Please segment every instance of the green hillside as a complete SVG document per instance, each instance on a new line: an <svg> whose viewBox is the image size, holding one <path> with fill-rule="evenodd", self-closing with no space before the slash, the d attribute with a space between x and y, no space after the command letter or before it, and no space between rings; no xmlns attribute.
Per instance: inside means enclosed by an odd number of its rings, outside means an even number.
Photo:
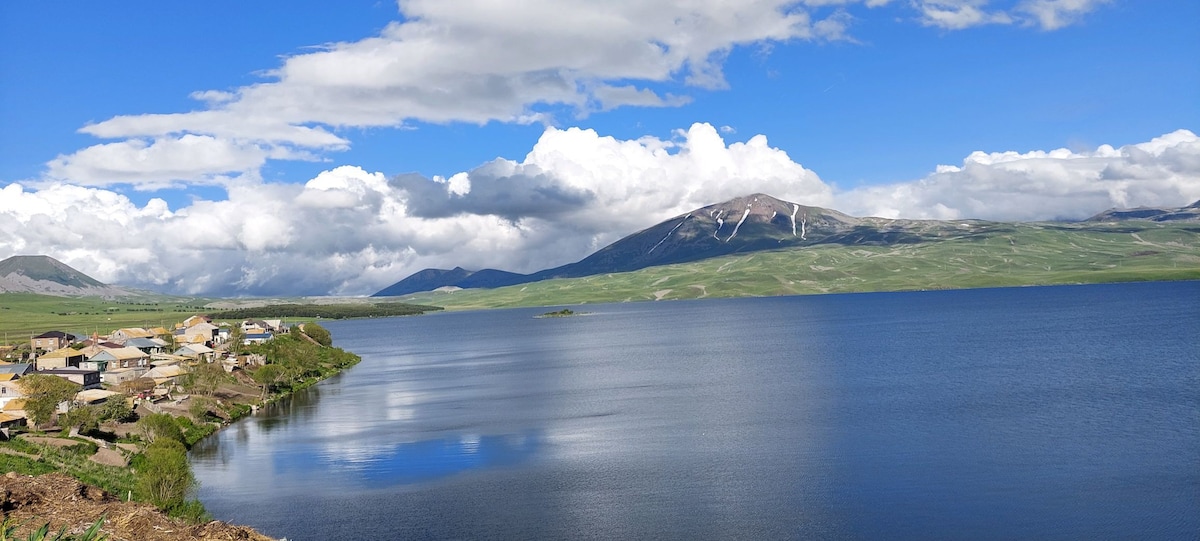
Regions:
<svg viewBox="0 0 1200 541"><path fill-rule="evenodd" d="M403 297L403 301L461 309L724 297L755 296L1113 282L1200 279L1200 225L1193 223L1122 222L1101 224L1034 223L1024 224L977 224L943 240L881 246L818 245L721 257L690 263L652 267L633 272L551 280L495 289L421 293Z"/></svg>

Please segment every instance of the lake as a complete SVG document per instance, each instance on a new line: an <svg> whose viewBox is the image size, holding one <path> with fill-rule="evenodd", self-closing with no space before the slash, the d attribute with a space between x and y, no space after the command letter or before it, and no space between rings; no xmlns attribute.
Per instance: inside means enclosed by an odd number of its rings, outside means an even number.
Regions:
<svg viewBox="0 0 1200 541"><path fill-rule="evenodd" d="M293 540L383 539L1200 539L1200 281L637 303L571 307L587 314L563 318L534 317L558 307L433 314L413 317L324 322L339 346L363 356L361 365L245 419L197 445L191 454L203 502L215 517Z"/></svg>

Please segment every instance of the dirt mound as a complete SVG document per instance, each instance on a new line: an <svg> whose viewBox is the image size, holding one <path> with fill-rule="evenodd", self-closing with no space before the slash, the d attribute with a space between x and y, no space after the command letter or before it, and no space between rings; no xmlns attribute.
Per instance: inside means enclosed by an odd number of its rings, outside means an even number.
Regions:
<svg viewBox="0 0 1200 541"><path fill-rule="evenodd" d="M24 533L49 521L53 533L65 526L68 532L77 533L83 532L102 516L106 518L101 530L112 541L158 540L163 541L232 541L236 540L257 541L274 541L249 528L216 521L197 525L169 518L148 503L126 502L96 487L84 485L69 476L53 473L34 477L10 473L0 478L0 512L13 523L24 525L17 533Z"/></svg>

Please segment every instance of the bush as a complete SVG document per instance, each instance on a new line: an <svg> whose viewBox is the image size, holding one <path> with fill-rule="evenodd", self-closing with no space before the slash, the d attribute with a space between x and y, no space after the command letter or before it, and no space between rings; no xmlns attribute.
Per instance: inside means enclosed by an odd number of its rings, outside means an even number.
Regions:
<svg viewBox="0 0 1200 541"><path fill-rule="evenodd" d="M179 425L173 416L163 413L148 415L139 419L138 426L143 435L144 439L153 443L163 439L174 441L181 444L184 442L183 434Z"/></svg>
<svg viewBox="0 0 1200 541"><path fill-rule="evenodd" d="M170 514L176 515L185 508L185 503L192 490L195 480L187 460L186 449L180 441L160 437L147 447L138 463L136 479L136 488L141 499L149 502Z"/></svg>

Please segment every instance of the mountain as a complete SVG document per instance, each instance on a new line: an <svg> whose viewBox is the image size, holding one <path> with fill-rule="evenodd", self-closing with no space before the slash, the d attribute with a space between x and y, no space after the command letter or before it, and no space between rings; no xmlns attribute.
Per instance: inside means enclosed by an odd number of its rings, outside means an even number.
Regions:
<svg viewBox="0 0 1200 541"><path fill-rule="evenodd" d="M753 194L691 211L627 236L577 262L525 275L489 269L476 273L459 268L451 270L427 269L414 274L378 292L372 296L393 296L433 290L440 287L489 288L527 283L556 278L572 278L643 269L648 267L697 261L732 254L820 244L863 245L909 244L956 235L966 223L977 228L988 222L968 221L892 220L879 218L857 218L832 210L784 201L764 194Z"/></svg>
<svg viewBox="0 0 1200 541"><path fill-rule="evenodd" d="M123 288L107 285L51 257L38 255L36 256L12 256L0 262L0 293L31 293L61 296L100 296L104 297L127 296L135 293Z"/></svg>
<svg viewBox="0 0 1200 541"><path fill-rule="evenodd" d="M1200 200L1188 206L1179 208L1167 208L1141 207L1133 209L1110 209L1085 220L1089 222L1106 222L1136 220L1142 220L1159 222L1178 221L1200 221Z"/></svg>
<svg viewBox="0 0 1200 541"><path fill-rule="evenodd" d="M485 269L478 271L470 271L457 267L451 270L435 269L426 269L413 274L406 278L372 295L377 297L388 296L397 296L424 291L431 291L440 287L457 287L465 289L478 288L492 288L528 282L527 275L491 269Z"/></svg>

